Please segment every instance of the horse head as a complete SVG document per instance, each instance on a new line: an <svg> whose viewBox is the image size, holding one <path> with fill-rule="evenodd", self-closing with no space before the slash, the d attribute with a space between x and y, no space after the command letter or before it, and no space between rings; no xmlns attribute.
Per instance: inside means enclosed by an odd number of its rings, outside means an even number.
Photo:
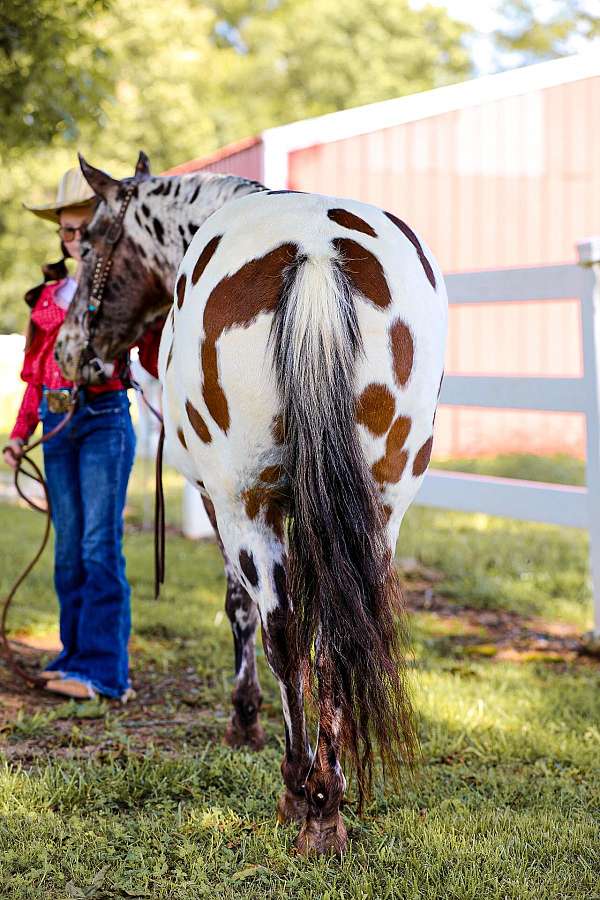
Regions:
<svg viewBox="0 0 600 900"><path fill-rule="evenodd" d="M55 356L65 376L76 382L97 383L112 373L114 360L136 342L148 324L168 310L172 301L172 285L169 265L164 255L150 250L161 235L160 221L154 218L154 230L149 239L142 225L139 210L144 204L144 196L157 178L152 180L148 158L141 152L133 176L119 180L90 165L80 156L82 173L98 198L98 202L91 220L81 237L81 264L78 287L55 345Z"/></svg>

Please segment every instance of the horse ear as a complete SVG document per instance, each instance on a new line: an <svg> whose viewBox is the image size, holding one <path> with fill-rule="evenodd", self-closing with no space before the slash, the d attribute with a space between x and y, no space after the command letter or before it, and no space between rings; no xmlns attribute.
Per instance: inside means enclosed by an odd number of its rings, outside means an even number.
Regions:
<svg viewBox="0 0 600 900"><path fill-rule="evenodd" d="M141 150L136 164L134 176L139 180L145 180L151 176L150 164L148 156Z"/></svg>
<svg viewBox="0 0 600 900"><path fill-rule="evenodd" d="M88 164L81 154L78 155L81 170L84 177L94 192L108 203L114 198L120 182L103 171Z"/></svg>

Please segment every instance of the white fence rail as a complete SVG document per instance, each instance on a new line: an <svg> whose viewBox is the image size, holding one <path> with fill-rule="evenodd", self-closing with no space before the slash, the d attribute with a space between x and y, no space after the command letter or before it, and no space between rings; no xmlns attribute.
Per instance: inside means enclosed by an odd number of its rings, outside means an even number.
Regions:
<svg viewBox="0 0 600 900"><path fill-rule="evenodd" d="M418 504L454 510L475 511L521 519L589 529L590 538L590 562L594 603L594 631L600 637L600 249L600 237L578 243L579 264L510 269L454 274L445 277L450 304L538 301L550 301L576 298L580 300L583 360L583 376L570 378L494 376L446 376L439 401L447 405L584 413L586 419L586 488L471 475L430 469L416 500Z"/></svg>

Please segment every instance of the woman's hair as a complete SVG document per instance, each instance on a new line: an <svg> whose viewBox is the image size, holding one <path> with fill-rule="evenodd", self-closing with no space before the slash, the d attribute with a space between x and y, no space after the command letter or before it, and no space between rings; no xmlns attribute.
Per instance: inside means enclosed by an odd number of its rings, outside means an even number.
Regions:
<svg viewBox="0 0 600 900"><path fill-rule="evenodd" d="M25 301L30 308L33 309L45 285L50 282L62 280L68 276L68 272L65 261L70 255L63 241L60 244L63 257L55 263L47 263L42 266L42 271L44 278L43 282L29 289L24 296Z"/></svg>

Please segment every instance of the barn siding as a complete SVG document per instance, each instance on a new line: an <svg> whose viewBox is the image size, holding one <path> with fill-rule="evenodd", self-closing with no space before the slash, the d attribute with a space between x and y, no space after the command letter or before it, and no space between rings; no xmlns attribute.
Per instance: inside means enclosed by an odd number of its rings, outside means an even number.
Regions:
<svg viewBox="0 0 600 900"><path fill-rule="evenodd" d="M446 272L573 261L575 240L600 232L600 77L595 77L474 106L334 142L294 151L289 154L289 188L359 198L398 213L421 233ZM447 371L454 373L577 375L582 369L577 304L567 301L548 305L457 307L451 310ZM438 455L464 455L516 451L585 453L585 431L582 417L540 413L447 409L440 413L435 449Z"/></svg>
<svg viewBox="0 0 600 900"><path fill-rule="evenodd" d="M253 180L263 181L263 146L260 138L252 138L231 144L221 149L212 155L188 162L168 170L165 174L182 174L195 171L204 171L222 174L232 174Z"/></svg>

